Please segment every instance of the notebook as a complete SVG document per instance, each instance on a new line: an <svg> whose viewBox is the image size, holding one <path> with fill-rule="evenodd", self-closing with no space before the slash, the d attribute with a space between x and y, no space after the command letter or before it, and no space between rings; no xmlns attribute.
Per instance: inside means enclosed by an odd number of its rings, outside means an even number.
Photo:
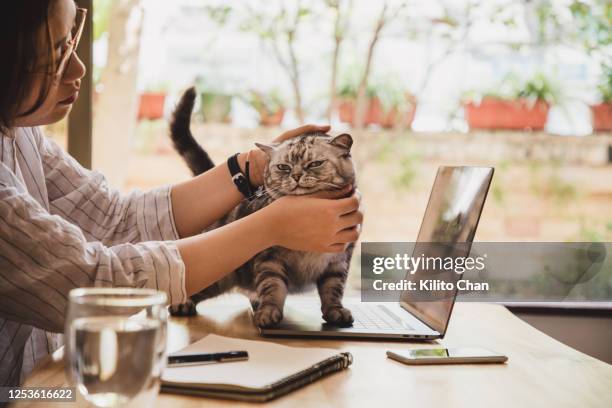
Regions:
<svg viewBox="0 0 612 408"><path fill-rule="evenodd" d="M352 355L346 351L339 354L337 350L321 348L296 348L268 342L238 339L210 334L197 342L190 345L176 354L200 352L211 353L232 350L247 350L250 358L246 361L228 362L224 363L166 368L162 375L162 391L167 392L246 401L263 402L279 397L331 373L348 367L352 362Z"/></svg>

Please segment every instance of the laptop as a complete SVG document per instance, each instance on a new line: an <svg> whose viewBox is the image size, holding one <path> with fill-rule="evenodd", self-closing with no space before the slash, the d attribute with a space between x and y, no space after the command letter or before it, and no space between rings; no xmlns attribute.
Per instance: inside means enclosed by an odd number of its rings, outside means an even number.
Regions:
<svg viewBox="0 0 612 408"><path fill-rule="evenodd" d="M320 304L315 298L307 301L288 298L285 306L283 319L276 327L260 329L260 335L271 337L294 337L388 339L407 339L430 340L443 338L446 332L457 293L456 288L448 295L425 301L413 291L408 290L402 291L397 302L343 302L344 306L351 310L355 322L349 327L340 327L326 324L321 317ZM432 243L467 243L458 246L463 250L452 252L457 256L468 256L495 169L488 167L461 166L457 167L443 166L438 169L417 239L416 246ZM415 279L408 272L406 279ZM423 246L418 250L421 255Z"/></svg>

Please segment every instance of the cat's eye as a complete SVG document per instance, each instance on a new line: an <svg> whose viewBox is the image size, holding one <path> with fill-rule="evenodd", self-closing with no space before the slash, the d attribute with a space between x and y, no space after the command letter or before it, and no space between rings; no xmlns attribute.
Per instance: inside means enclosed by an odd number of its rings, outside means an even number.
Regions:
<svg viewBox="0 0 612 408"><path fill-rule="evenodd" d="M349 159L351 158L351 154L349 153L347 153L340 156L340 157L344 159Z"/></svg>
<svg viewBox="0 0 612 408"><path fill-rule="evenodd" d="M325 162L322 160L318 161L316 161L310 162L307 166L307 168L315 168L320 166Z"/></svg>
<svg viewBox="0 0 612 408"><path fill-rule="evenodd" d="M277 167L279 170L284 171L290 171L292 167L286 164L278 164Z"/></svg>

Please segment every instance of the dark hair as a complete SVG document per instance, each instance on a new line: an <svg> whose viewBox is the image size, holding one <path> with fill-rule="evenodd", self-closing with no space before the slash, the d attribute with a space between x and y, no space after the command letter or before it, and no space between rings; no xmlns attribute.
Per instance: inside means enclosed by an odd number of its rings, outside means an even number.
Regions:
<svg viewBox="0 0 612 408"><path fill-rule="evenodd" d="M0 17L0 54L4 62L0 64L0 131L5 132L11 127L28 94L32 79L31 74L41 57L53 65L53 41L48 22L49 10L54 0L13 0L3 2ZM47 95L51 77L45 74L42 87L35 104L27 113L34 112L43 102ZM41 32L45 34L41 45Z"/></svg>

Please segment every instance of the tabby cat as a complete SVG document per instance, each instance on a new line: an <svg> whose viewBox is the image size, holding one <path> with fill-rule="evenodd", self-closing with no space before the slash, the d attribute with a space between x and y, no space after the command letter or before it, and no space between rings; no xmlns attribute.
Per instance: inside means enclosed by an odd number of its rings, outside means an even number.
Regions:
<svg viewBox="0 0 612 408"><path fill-rule="evenodd" d="M353 322L352 313L341 304L354 244L350 244L344 253L314 253L291 250L277 246L265 250L216 283L194 295L185 303L171 306L170 313L174 315L195 315L196 304L200 301L219 295L235 288L249 296L254 310L254 323L260 327L270 327L282 321L284 303L288 293L304 291L316 284L321 301L322 316L330 324L349 325ZM352 138L348 133L333 137L320 133L303 135L274 145L256 145L271 158L264 174L264 191L251 201L245 199L228 214L206 230L214 229L257 211L284 195L308 194L323 190L332 190L355 184L355 172L350 153ZM173 115L170 126L171 137L175 147L195 176L215 166L209 156L195 140L190 131L190 119L196 93L191 87L183 95Z"/></svg>

